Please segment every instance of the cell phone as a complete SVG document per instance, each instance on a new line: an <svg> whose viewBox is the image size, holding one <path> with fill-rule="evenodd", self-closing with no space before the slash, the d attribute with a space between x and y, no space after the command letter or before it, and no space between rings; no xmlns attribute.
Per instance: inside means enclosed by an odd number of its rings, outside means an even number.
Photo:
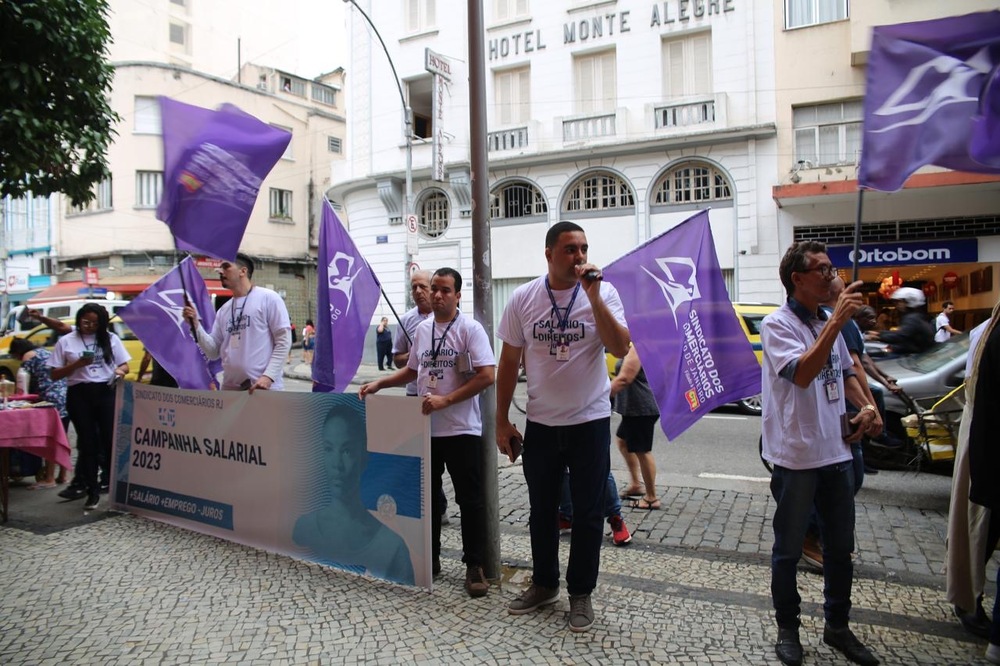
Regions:
<svg viewBox="0 0 1000 666"><path fill-rule="evenodd" d="M513 434L508 441L511 452L509 456L510 462L515 462L521 454L523 449L523 440L518 436Z"/></svg>
<svg viewBox="0 0 1000 666"><path fill-rule="evenodd" d="M90 358L94 357L94 352L90 350L86 350L81 353L81 357L86 358Z"/></svg>
<svg viewBox="0 0 1000 666"><path fill-rule="evenodd" d="M841 425L842 439L846 440L847 439L854 435L858 427L850 422L851 415L847 413L841 414Z"/></svg>

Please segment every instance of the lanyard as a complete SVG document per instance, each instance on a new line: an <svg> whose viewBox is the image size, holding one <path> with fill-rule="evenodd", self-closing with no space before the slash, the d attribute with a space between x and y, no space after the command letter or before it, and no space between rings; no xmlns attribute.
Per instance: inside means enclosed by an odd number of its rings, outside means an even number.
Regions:
<svg viewBox="0 0 1000 666"><path fill-rule="evenodd" d="M550 285L547 275L545 278L545 286L554 311L557 318L557 325L561 333L564 332L568 325L570 313L575 303L581 284L577 282L568 305L565 309L564 314L560 315L560 311L564 309L558 307L552 291Z"/></svg>
<svg viewBox="0 0 1000 666"><path fill-rule="evenodd" d="M455 317L451 321L445 329L439 341L436 349L434 349L434 334L436 326L436 321L432 327L432 365L436 365L436 360L443 346L448 332L460 315L460 313L456 313Z"/></svg>
<svg viewBox="0 0 1000 666"><path fill-rule="evenodd" d="M812 318L806 324L813 336L815 341L818 342L818 335L815 330L812 324ZM825 368L833 369L832 350L829 355L826 363Z"/></svg>
<svg viewBox="0 0 1000 666"><path fill-rule="evenodd" d="M230 330L232 334L241 335L237 330L237 324L242 321L242 317L250 294L253 288L252 286L245 297L238 314L236 315L235 300L230 312L231 325Z"/></svg>
<svg viewBox="0 0 1000 666"><path fill-rule="evenodd" d="M96 352L98 345L96 339L96 335L95 335L93 344L88 344L82 333L80 333L80 338L85 350L90 351Z"/></svg>

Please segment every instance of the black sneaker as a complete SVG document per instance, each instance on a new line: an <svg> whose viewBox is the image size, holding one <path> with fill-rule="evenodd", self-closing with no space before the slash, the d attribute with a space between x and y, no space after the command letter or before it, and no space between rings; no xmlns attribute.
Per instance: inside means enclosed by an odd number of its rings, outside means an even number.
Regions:
<svg viewBox="0 0 1000 666"><path fill-rule="evenodd" d="M59 497L68 500L76 500L86 496L88 494L85 488L71 485L57 493Z"/></svg>
<svg viewBox="0 0 1000 666"><path fill-rule="evenodd" d="M100 497L98 493L92 492L88 494L87 499L84 505L84 510L92 510L97 508L100 502Z"/></svg>
<svg viewBox="0 0 1000 666"><path fill-rule="evenodd" d="M107 494L109 491L109 484L103 483L99 485L99 493L102 494Z"/></svg>

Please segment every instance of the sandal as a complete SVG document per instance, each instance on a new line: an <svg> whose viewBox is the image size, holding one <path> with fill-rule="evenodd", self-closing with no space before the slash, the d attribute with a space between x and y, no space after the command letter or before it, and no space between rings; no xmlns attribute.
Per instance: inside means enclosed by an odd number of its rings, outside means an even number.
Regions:
<svg viewBox="0 0 1000 666"><path fill-rule="evenodd" d="M626 488L621 491L619 495L620 499L626 500L635 497L644 495L644 489L642 485L631 488Z"/></svg>
<svg viewBox="0 0 1000 666"><path fill-rule="evenodd" d="M659 510L661 507L661 503L659 498L654 498L653 500L649 501L642 497L632 501L631 506L632 508L646 510Z"/></svg>
<svg viewBox="0 0 1000 666"><path fill-rule="evenodd" d="M45 489L57 487L55 481L49 482L44 481L40 481L28 486L29 491L30 490Z"/></svg>

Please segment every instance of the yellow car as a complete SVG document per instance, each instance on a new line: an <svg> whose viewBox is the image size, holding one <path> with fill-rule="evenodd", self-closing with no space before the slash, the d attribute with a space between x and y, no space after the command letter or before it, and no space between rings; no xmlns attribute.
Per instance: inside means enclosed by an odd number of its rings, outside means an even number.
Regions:
<svg viewBox="0 0 1000 666"><path fill-rule="evenodd" d="M13 381L20 365L19 361L9 354L10 341L15 337L27 338L37 346L45 348L51 351L61 335L45 324L36 327L25 333L17 333L6 336L0 341L0 377ZM129 371L125 379L135 381L144 352L143 345L125 322L116 316L111 319L109 323L112 331L121 339L126 350L130 354ZM73 325L73 321L63 320L68 324ZM145 382L149 379L147 375Z"/></svg>
<svg viewBox="0 0 1000 666"><path fill-rule="evenodd" d="M763 354L760 333L761 322L765 316L778 309L778 305L762 303L732 303L737 314L742 329L750 342L759 363L762 363ZM760 394L740 400L735 403L745 414L756 415L761 414L761 397Z"/></svg>

